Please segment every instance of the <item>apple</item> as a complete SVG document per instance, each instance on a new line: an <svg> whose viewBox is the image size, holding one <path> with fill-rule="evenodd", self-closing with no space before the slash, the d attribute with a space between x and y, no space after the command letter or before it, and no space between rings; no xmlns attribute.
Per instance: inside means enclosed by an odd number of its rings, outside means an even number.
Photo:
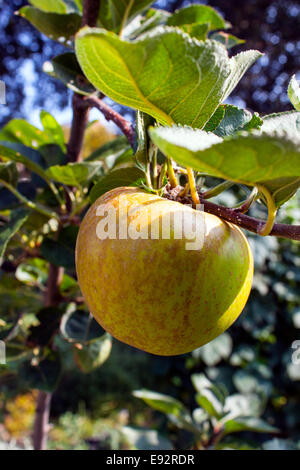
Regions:
<svg viewBox="0 0 300 470"><path fill-rule="evenodd" d="M247 239L239 228L214 216L134 187L121 187L107 192L93 204L83 219L79 232L76 247L76 268L81 291L91 312L104 329L120 341L153 354L166 356L187 353L209 342L226 330L237 318L243 310L250 292L253 274L253 258Z"/></svg>

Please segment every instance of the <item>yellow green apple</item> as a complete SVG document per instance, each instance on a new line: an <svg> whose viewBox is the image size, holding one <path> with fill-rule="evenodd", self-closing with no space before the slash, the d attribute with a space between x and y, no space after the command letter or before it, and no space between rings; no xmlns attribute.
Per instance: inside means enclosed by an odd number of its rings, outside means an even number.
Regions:
<svg viewBox="0 0 300 470"><path fill-rule="evenodd" d="M91 312L104 329L120 341L153 354L169 356L187 353L209 342L228 328L242 312L250 293L253 274L253 258L247 239L239 228L203 211L169 200L133 187L122 187L110 191L99 198L90 208L83 220L79 232L76 249L76 265L79 284L86 302Z"/></svg>

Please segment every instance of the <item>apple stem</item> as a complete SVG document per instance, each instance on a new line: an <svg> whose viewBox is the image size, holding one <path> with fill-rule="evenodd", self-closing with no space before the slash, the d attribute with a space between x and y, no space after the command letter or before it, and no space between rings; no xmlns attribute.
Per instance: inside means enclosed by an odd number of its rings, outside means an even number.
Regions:
<svg viewBox="0 0 300 470"><path fill-rule="evenodd" d="M195 205L200 205L200 201L198 193L196 188L196 184L193 170L189 167L187 167L188 177L189 185L191 193L192 199Z"/></svg>
<svg viewBox="0 0 300 470"><path fill-rule="evenodd" d="M167 159L168 171L169 183L170 181L171 188L175 188L178 184L178 182L173 168L171 159L168 156Z"/></svg>

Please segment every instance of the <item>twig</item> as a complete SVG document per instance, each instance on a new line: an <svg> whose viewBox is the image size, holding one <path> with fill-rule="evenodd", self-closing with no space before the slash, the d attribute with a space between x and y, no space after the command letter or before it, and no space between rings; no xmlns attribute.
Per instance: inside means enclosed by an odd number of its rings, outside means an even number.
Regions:
<svg viewBox="0 0 300 470"><path fill-rule="evenodd" d="M115 111L100 99L94 96L92 97L85 98L85 102L86 106L96 108L101 111L107 121L111 121L115 123L124 134L127 138L131 146L133 147L134 143L135 132L132 124L128 121L121 115Z"/></svg>
<svg viewBox="0 0 300 470"><path fill-rule="evenodd" d="M199 195L202 206L205 212L215 215L242 228L257 234L260 233L266 222L241 213L233 208L227 208L205 200L200 193ZM272 229L269 235L273 236L286 238L298 241L300 241L300 225L278 224L274 224ZM180 202L184 204L193 204L192 198L190 196L180 197L180 193L184 187L178 186L175 188L166 188L166 191L164 195L166 198Z"/></svg>
<svg viewBox="0 0 300 470"><path fill-rule="evenodd" d="M250 231L254 233L259 234L265 225L265 222L238 212L234 209L228 208L212 203L201 198L201 202L204 207L204 211L210 213L219 217L240 227ZM300 225L278 224L274 224L272 229L269 235L274 236L286 238L300 241Z"/></svg>

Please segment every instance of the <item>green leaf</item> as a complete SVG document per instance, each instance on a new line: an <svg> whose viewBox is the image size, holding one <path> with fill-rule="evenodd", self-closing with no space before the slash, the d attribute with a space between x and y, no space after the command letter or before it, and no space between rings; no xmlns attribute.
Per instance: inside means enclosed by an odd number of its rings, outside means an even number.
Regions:
<svg viewBox="0 0 300 470"><path fill-rule="evenodd" d="M25 6L19 10L19 14L33 25L38 30L50 38L60 42L65 43L80 29L81 23L81 16L75 13L62 14L45 12L34 7Z"/></svg>
<svg viewBox="0 0 300 470"><path fill-rule="evenodd" d="M212 176L251 186L259 184L267 189L272 196L277 206L281 205L294 194L300 185L300 152L299 147L300 137L296 134L297 130L286 132L280 129L262 132L254 131L248 134L241 134L228 137L223 140L216 135L199 130L195 130L188 128L174 127L170 128L150 128L151 137L160 150L181 165L206 173Z"/></svg>
<svg viewBox="0 0 300 470"><path fill-rule="evenodd" d="M245 40L240 39L233 35L220 31L211 35L210 38L219 42L224 45L227 49L229 49L237 45L239 45L245 43Z"/></svg>
<svg viewBox="0 0 300 470"><path fill-rule="evenodd" d="M42 167L26 156L17 151L15 151L3 145L0 145L0 156L1 158L6 160L10 160L17 163L21 163L27 167L29 169L38 175L43 179L47 181L49 179L46 174Z"/></svg>
<svg viewBox="0 0 300 470"><path fill-rule="evenodd" d="M120 103L140 110L152 116L165 125L178 123L200 128L208 121L218 106L231 92L245 72L260 55L258 51L247 51L229 59L226 49L215 41L201 42L191 38L176 28L158 28L151 34L133 42L123 41L115 34L99 29L83 28L77 36L76 43L76 54L81 67L92 84L111 98ZM149 70L152 75L149 81Z"/></svg>
<svg viewBox="0 0 300 470"><path fill-rule="evenodd" d="M199 406L205 410L209 415L215 417L219 419L223 413L223 404L218 393L216 393L216 389L212 388L213 389L205 388L201 392L196 394L196 400Z"/></svg>
<svg viewBox="0 0 300 470"><path fill-rule="evenodd" d="M78 163L69 163L66 165L55 165L50 167L46 171L48 178L55 180L55 181L66 185L75 186L80 186L88 183L92 180L96 178L102 173L102 163L98 162L82 162Z"/></svg>
<svg viewBox="0 0 300 470"><path fill-rule="evenodd" d="M106 143L97 149L88 156L84 161L87 162L97 160L104 160L108 158L116 159L120 156L126 151L131 148L128 141L124 136L120 136Z"/></svg>
<svg viewBox="0 0 300 470"><path fill-rule="evenodd" d="M51 114L43 110L40 115L40 119L43 126L46 134L49 136L49 140L53 143L59 145L64 152L65 148L65 142L64 133L62 128Z"/></svg>
<svg viewBox="0 0 300 470"><path fill-rule="evenodd" d="M300 87L295 75L293 75L289 83L288 90L288 95L291 102L294 107L297 111L300 111Z"/></svg>
<svg viewBox="0 0 300 470"><path fill-rule="evenodd" d="M173 446L170 441L155 430L151 430L147 429L125 426L121 428L125 437L129 443L134 449L139 450L173 450Z"/></svg>
<svg viewBox="0 0 300 470"><path fill-rule="evenodd" d="M132 392L134 396L143 400L146 404L159 411L166 414L171 414L176 416L180 416L184 412L186 411L184 405L179 401L170 396L147 390L143 389Z"/></svg>
<svg viewBox="0 0 300 470"><path fill-rule="evenodd" d="M58 384L61 374L61 364L59 354L52 351L48 353L47 357L36 364L32 362L25 362L20 366L19 371L19 377L26 383L29 388L41 390L47 392L53 392L56 388Z"/></svg>
<svg viewBox="0 0 300 470"><path fill-rule="evenodd" d="M234 134L238 131L244 129L245 126L250 124L253 118L252 113L244 109L242 109L232 105L225 105L225 111L224 116L218 127L213 132L220 137L223 137ZM252 123L251 127L255 123ZM255 122L257 118L253 121ZM262 119L260 122L262 123Z"/></svg>
<svg viewBox="0 0 300 470"><path fill-rule="evenodd" d="M18 171L15 163L14 162L2 163L0 161L0 183L1 185L1 180L15 187L18 181Z"/></svg>
<svg viewBox="0 0 300 470"><path fill-rule="evenodd" d="M144 177L144 172L140 169L136 167L130 167L128 168L122 168L114 170L108 173L100 179L98 183L93 187L90 193L90 199L92 203L96 201L100 196L104 194L108 191L115 188L123 186L128 186L132 185L142 178Z"/></svg>
<svg viewBox="0 0 300 470"><path fill-rule="evenodd" d="M102 0L100 4L99 20L101 24L105 29L113 31L117 33L122 32L128 23L132 21L136 16L152 4L154 0Z"/></svg>
<svg viewBox="0 0 300 470"><path fill-rule="evenodd" d="M226 105L221 105L216 109L215 113L214 113L206 124L203 130L204 130L207 132L211 132L218 128L218 127L225 115L225 113Z"/></svg>
<svg viewBox="0 0 300 470"><path fill-rule="evenodd" d="M75 92L79 94L85 95L89 95L95 92L95 88L91 85L83 74L78 62L74 53L68 52L56 57L50 61L45 62L43 66L43 71L51 76L60 80L70 89Z"/></svg>
<svg viewBox="0 0 300 470"><path fill-rule="evenodd" d="M270 133L275 132L282 134L290 138L290 139L294 139L296 143L299 143L300 135L300 112L294 111L288 111L279 113L271 114L263 117L262 131Z"/></svg>
<svg viewBox="0 0 300 470"><path fill-rule="evenodd" d="M206 24L194 24L184 25L180 26L180 29L188 34L189 34L189 36L198 40L205 41L207 38L208 33L209 29L209 23L204 23Z"/></svg>
<svg viewBox="0 0 300 470"><path fill-rule="evenodd" d="M90 341L82 347L78 345L73 346L73 357L76 364L82 372L87 373L91 372L102 365L109 357L111 351L112 343L112 337L107 333L102 336L102 337L94 339Z"/></svg>
<svg viewBox="0 0 300 470"><path fill-rule="evenodd" d="M238 432L244 431L248 431L262 433L276 433L280 431L278 429L270 425L261 419L257 418L249 417L242 417L232 420L226 421L224 428L223 435L226 435Z"/></svg>
<svg viewBox="0 0 300 470"><path fill-rule="evenodd" d="M77 343L79 342L85 344L92 340L102 337L105 332L102 327L98 324L92 315L89 315L85 312L81 310L71 310L63 316L61 327L61 331L66 340Z"/></svg>
<svg viewBox="0 0 300 470"><path fill-rule="evenodd" d="M138 146L135 155L134 154L135 161L145 167L147 162L149 161L149 146L151 142L149 138L148 131L149 126L154 125L154 119L150 116L140 111L137 111L136 118L136 129Z"/></svg>
<svg viewBox="0 0 300 470"><path fill-rule="evenodd" d="M46 144L51 143L51 141L46 133L22 119L14 119L9 121L7 125L2 128L0 132L0 141L6 141L10 142L19 143L32 148L37 148L42 145Z"/></svg>
<svg viewBox="0 0 300 470"><path fill-rule="evenodd" d="M11 212L9 221L5 226L0 226L0 259L3 258L5 252L8 244L12 237L17 233L28 218L29 212L25 210L21 209L16 210Z"/></svg>
<svg viewBox="0 0 300 470"><path fill-rule="evenodd" d="M229 26L220 15L212 8L208 6L202 5L192 5L178 10L167 20L167 25L172 26L176 26L196 24L202 24L209 23L209 30L220 29L225 29Z"/></svg>
<svg viewBox="0 0 300 470"><path fill-rule="evenodd" d="M63 0L29 0L29 2L32 6L37 7L37 8L46 12L59 13L66 13L67 11L67 7Z"/></svg>
<svg viewBox="0 0 300 470"><path fill-rule="evenodd" d="M78 230L79 228L71 225L66 227L60 231L59 236L57 240L50 238L44 238L40 248L41 253L46 260L53 264L57 266L61 266L67 269L73 270L75 267L75 247Z"/></svg>

